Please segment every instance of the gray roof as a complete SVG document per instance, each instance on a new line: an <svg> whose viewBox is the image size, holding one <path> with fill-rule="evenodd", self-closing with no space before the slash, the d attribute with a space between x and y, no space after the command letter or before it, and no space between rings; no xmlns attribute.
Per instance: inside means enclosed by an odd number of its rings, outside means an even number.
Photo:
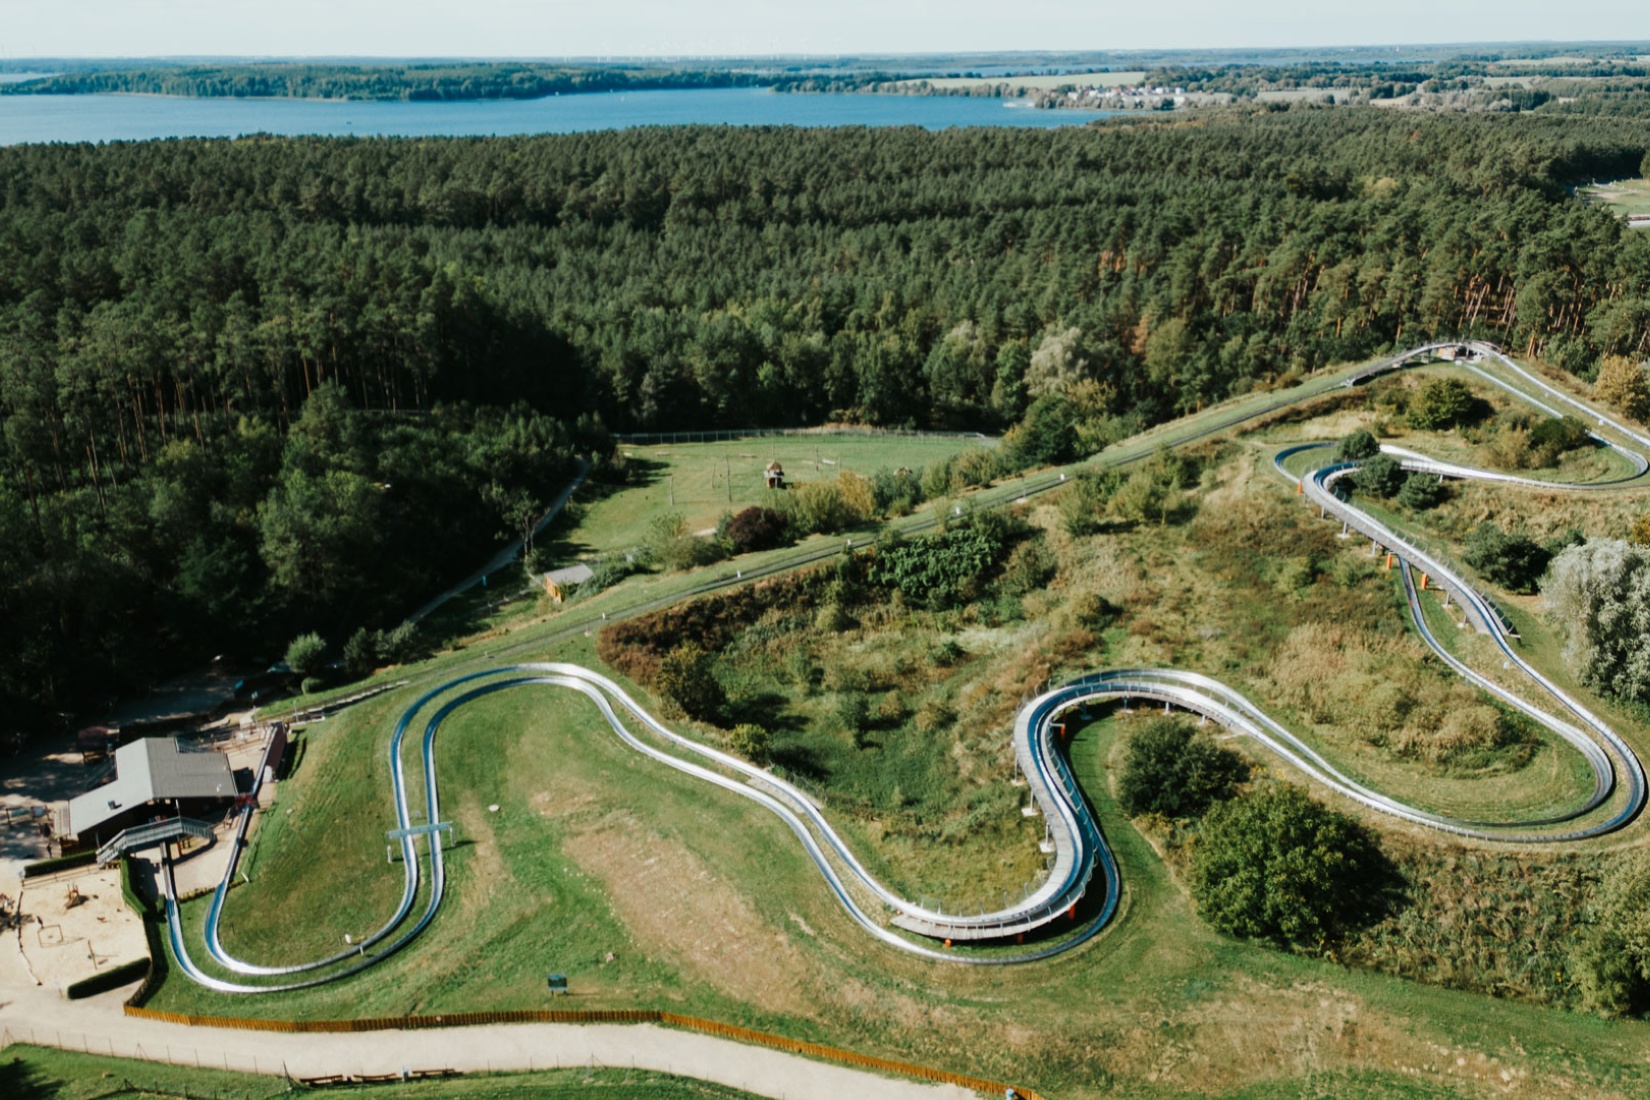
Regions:
<svg viewBox="0 0 1650 1100"><path fill-rule="evenodd" d="M137 806L164 799L233 799L238 792L226 755L215 751L182 752L172 737L139 739L115 750L115 778L111 782L69 801L68 819L61 831L71 835L84 835L106 821Z"/></svg>
<svg viewBox="0 0 1650 1100"><path fill-rule="evenodd" d="M558 584L581 584L593 577L593 570L588 566L581 563L548 572L547 577Z"/></svg>

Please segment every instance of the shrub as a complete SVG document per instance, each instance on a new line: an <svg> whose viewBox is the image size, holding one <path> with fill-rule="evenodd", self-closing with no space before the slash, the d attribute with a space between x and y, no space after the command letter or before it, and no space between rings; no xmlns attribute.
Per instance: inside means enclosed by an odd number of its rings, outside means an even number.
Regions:
<svg viewBox="0 0 1650 1100"><path fill-rule="evenodd" d="M1482 418L1486 411L1484 403L1474 396L1468 386L1458 379L1443 378L1426 381L1410 404L1407 417L1411 426L1426 430L1442 430L1473 422Z"/></svg>
<svg viewBox="0 0 1650 1100"><path fill-rule="evenodd" d="M1640 850L1614 864L1606 874L1586 911L1586 925L1571 952L1571 966L1587 1007L1607 1015L1640 1014L1650 1008L1650 855Z"/></svg>
<svg viewBox="0 0 1650 1100"><path fill-rule="evenodd" d="M64 870L92 865L96 860L96 852L93 848L84 851L25 864L21 871L21 877L25 879L54 873Z"/></svg>
<svg viewBox="0 0 1650 1100"><path fill-rule="evenodd" d="M874 484L868 479L851 471L841 471L836 481L837 489L847 513L850 517L849 525L863 523L877 514Z"/></svg>
<svg viewBox="0 0 1650 1100"><path fill-rule="evenodd" d="M1141 523L1152 521L1162 524L1183 518L1185 500L1180 491L1196 483L1197 468L1181 456L1167 452L1161 452L1149 462L1131 472L1112 496L1109 507L1113 515L1124 522Z"/></svg>
<svg viewBox="0 0 1650 1100"><path fill-rule="evenodd" d="M875 716L879 722L890 724L897 724L906 717L906 707L903 699L897 690L888 690L879 700L875 709Z"/></svg>
<svg viewBox="0 0 1650 1100"><path fill-rule="evenodd" d="M1650 702L1650 663L1644 660L1644 637L1650 622L1650 548L1617 540L1597 540L1563 550L1554 558L1543 589L1549 616L1565 630L1565 662L1583 681L1610 694Z"/></svg>
<svg viewBox="0 0 1650 1100"><path fill-rule="evenodd" d="M352 677L359 678L370 674L376 668L377 650L373 632L363 627L353 633L346 642L343 651L343 658L346 669Z"/></svg>
<svg viewBox="0 0 1650 1100"><path fill-rule="evenodd" d="M1337 460L1345 462L1355 462L1371 458L1380 453L1379 443L1368 430L1358 429L1342 439L1338 445L1335 453Z"/></svg>
<svg viewBox="0 0 1650 1100"><path fill-rule="evenodd" d="M1279 786L1215 804L1205 816L1192 851L1191 890L1202 917L1218 930L1231 935L1260 938L1297 946L1321 946L1380 917L1399 878L1379 848L1374 837L1356 821L1317 802L1299 787Z"/></svg>
<svg viewBox="0 0 1650 1100"><path fill-rule="evenodd" d="M713 541L695 536L687 530L685 518L680 512L667 512L654 517L650 524L643 548L646 555L667 569L680 570L705 565L718 559L721 551Z"/></svg>
<svg viewBox="0 0 1650 1100"><path fill-rule="evenodd" d="M1517 593L1531 593L1537 590L1538 583L1552 556L1545 548L1524 536L1505 533L1492 523L1482 523L1469 533L1464 544L1463 557L1466 563L1492 582Z"/></svg>
<svg viewBox="0 0 1650 1100"><path fill-rule="evenodd" d="M1417 510L1428 510L1440 504L1448 495L1448 489L1437 476L1414 471L1405 478L1396 498L1404 506Z"/></svg>
<svg viewBox="0 0 1650 1100"><path fill-rule="evenodd" d="M973 593L982 574L996 564L1003 544L981 527L967 526L943 533L880 546L870 563L869 578L872 583L898 589L907 600L935 607L946 606Z"/></svg>
<svg viewBox="0 0 1650 1100"><path fill-rule="evenodd" d="M70 984L64 991L65 998L72 1000L89 997L114 989L145 977L149 973L150 961L146 958L132 961L116 966Z"/></svg>
<svg viewBox="0 0 1650 1100"><path fill-rule="evenodd" d="M637 571L637 564L632 558L620 555L597 560L591 564L591 576L579 583L569 597L569 601L586 599L611 587Z"/></svg>
<svg viewBox="0 0 1650 1100"><path fill-rule="evenodd" d="M381 633L378 642L379 656L381 660L393 663L403 663L416 659L422 650L416 624L410 621L405 621L386 633Z"/></svg>
<svg viewBox="0 0 1650 1100"><path fill-rule="evenodd" d="M870 709L864 696L856 692L845 692L838 697L834 710L834 717L838 725L843 731L856 735L869 724Z"/></svg>
<svg viewBox="0 0 1650 1100"><path fill-rule="evenodd" d="M1237 786L1248 778L1248 767L1242 757L1180 720L1163 718L1152 721L1128 740L1119 777L1119 802L1131 817L1155 812L1170 817L1199 817L1213 802L1230 797Z"/></svg>
<svg viewBox="0 0 1650 1100"><path fill-rule="evenodd" d="M997 452L976 446L971 446L958 453L950 463L950 489L954 491L988 485L1001 471L1002 464Z"/></svg>
<svg viewBox="0 0 1650 1100"><path fill-rule="evenodd" d="M663 657L678 646L690 641L710 651L719 651L774 607L797 607L805 600L817 600L826 582L825 570L818 568L672 605L654 613L612 623L597 638L597 656L621 672L653 687Z"/></svg>
<svg viewBox="0 0 1650 1100"><path fill-rule="evenodd" d="M325 680L319 677L306 677L301 681L300 690L304 695L310 695L315 694L325 689L326 685Z"/></svg>
<svg viewBox="0 0 1650 1100"><path fill-rule="evenodd" d="M673 649L661 659L654 686L671 712L712 724L720 723L727 705L726 695L714 672L714 656L691 640Z"/></svg>
<svg viewBox="0 0 1650 1100"><path fill-rule="evenodd" d="M285 663L299 676L306 676L320 669L325 657L327 644L319 634L313 632L296 636L288 646L284 656Z"/></svg>
<svg viewBox="0 0 1650 1100"><path fill-rule="evenodd" d="M1073 619L1082 626L1092 631L1102 630L1111 625L1123 611L1100 594L1092 591L1086 591L1073 598L1070 604L1070 608Z"/></svg>
<svg viewBox="0 0 1650 1100"><path fill-rule="evenodd" d="M914 717L914 725L917 731L925 734L932 733L950 726L956 719L955 711L943 698L929 698L919 705Z"/></svg>
<svg viewBox="0 0 1650 1100"><path fill-rule="evenodd" d="M891 471L885 467L877 470L872 479L877 513L884 515L906 515L925 500L922 483L923 472L902 468Z"/></svg>
<svg viewBox="0 0 1650 1100"><path fill-rule="evenodd" d="M729 736L729 747L736 753L756 763L762 763L767 760L771 744L771 733L759 724L743 723L734 727Z"/></svg>
<svg viewBox="0 0 1650 1100"><path fill-rule="evenodd" d="M417 625L409 621L405 621L390 631L358 629L346 643L342 655L347 670L354 678L367 675L380 665L401 664L416 659L421 653Z"/></svg>
<svg viewBox="0 0 1650 1100"><path fill-rule="evenodd" d="M1094 533L1100 529L1110 503L1124 479L1122 473L1114 469L1109 468L1101 470L1080 470L1059 496L1057 504L1063 525L1068 533L1078 537Z"/></svg>
<svg viewBox="0 0 1650 1100"><path fill-rule="evenodd" d="M1059 464L1072 460L1075 445L1074 412L1068 400L1059 394L1049 394L1037 399L1027 411L1024 418L1006 434L1003 445L1006 463L1016 468L1026 468Z"/></svg>
<svg viewBox="0 0 1650 1100"><path fill-rule="evenodd" d="M809 533L830 533L841 530L862 521L866 517L853 505L845 494L841 479L830 481L799 483L790 493L793 520L800 529Z"/></svg>
<svg viewBox="0 0 1650 1100"><path fill-rule="evenodd" d="M1534 426L1529 432L1528 439L1534 465L1543 467L1555 465L1559 457L1566 452L1590 445L1593 439L1585 424L1572 417L1564 416L1544 420Z"/></svg>
<svg viewBox="0 0 1650 1100"><path fill-rule="evenodd" d="M785 541L787 524L784 515L772 509L758 506L753 506L733 515L727 523L725 533L732 551L739 554L770 549L780 545Z"/></svg>
<svg viewBox="0 0 1650 1100"><path fill-rule="evenodd" d="M1388 455L1379 454L1365 461L1352 477L1358 490L1382 498L1391 497L1401 489L1405 482L1407 475L1397 460Z"/></svg>
<svg viewBox="0 0 1650 1100"><path fill-rule="evenodd" d="M1058 561L1041 538L1027 540L1014 548L1005 564L999 587L1003 594L1011 596L1022 596L1043 588L1054 578L1058 568Z"/></svg>
<svg viewBox="0 0 1650 1100"><path fill-rule="evenodd" d="M1625 357L1613 355L1600 359L1592 389L1592 397L1613 406L1629 417L1642 420L1650 413L1650 388L1642 366Z"/></svg>
<svg viewBox="0 0 1650 1100"><path fill-rule="evenodd" d="M839 633L852 627L853 621L838 601L832 600L821 605L814 618L814 626L817 631L827 634Z"/></svg>

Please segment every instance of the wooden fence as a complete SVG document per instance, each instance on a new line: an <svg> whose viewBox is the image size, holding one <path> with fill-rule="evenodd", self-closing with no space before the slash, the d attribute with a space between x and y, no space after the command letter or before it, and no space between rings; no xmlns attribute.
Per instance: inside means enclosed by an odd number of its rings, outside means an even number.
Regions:
<svg viewBox="0 0 1650 1100"><path fill-rule="evenodd" d="M124 1012L129 1016L188 1026L294 1033L345 1033L527 1023L579 1024L662 1024L847 1066L971 1089L995 1097L1013 1096L1025 1100L1044 1100L1038 1093L1005 1083L863 1054L715 1021L658 1010L513 1010L339 1020L294 1021L190 1015L127 1005Z"/></svg>

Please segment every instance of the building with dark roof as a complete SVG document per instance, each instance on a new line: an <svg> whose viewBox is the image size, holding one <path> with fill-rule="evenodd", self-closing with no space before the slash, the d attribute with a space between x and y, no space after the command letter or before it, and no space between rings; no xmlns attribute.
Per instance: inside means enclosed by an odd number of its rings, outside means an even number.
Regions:
<svg viewBox="0 0 1650 1100"><path fill-rule="evenodd" d="M156 737L134 741L115 750L115 779L70 801L59 831L64 835L78 837L82 844L101 844L127 828L160 816L198 817L220 811L235 800L239 792L226 755L215 751L183 751L172 737Z"/></svg>

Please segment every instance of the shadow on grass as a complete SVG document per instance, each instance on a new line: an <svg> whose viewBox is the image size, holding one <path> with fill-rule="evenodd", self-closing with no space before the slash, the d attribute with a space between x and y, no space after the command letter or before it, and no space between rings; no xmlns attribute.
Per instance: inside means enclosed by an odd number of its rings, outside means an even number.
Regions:
<svg viewBox="0 0 1650 1100"><path fill-rule="evenodd" d="M0 1056L0 1094L11 1100L43 1100L59 1095L58 1082L53 1081L14 1055Z"/></svg>
<svg viewBox="0 0 1650 1100"><path fill-rule="evenodd" d="M809 746L792 744L773 748L770 752L770 760L791 775L796 775L817 783L825 783L830 777L830 772L816 751Z"/></svg>
<svg viewBox="0 0 1650 1100"><path fill-rule="evenodd" d="M796 733L806 728L807 723L802 717L786 710L790 701L782 695L769 691L730 700L727 706L725 715L728 725L755 724L775 733L783 732Z"/></svg>
<svg viewBox="0 0 1650 1100"><path fill-rule="evenodd" d="M635 489L643 489L660 483L666 475L668 463L641 457L632 457L626 460L626 472L622 480L609 475L592 474L578 491L577 496L535 540L535 549L548 559L563 564L598 556L597 548L574 537L583 523L586 511L592 505L623 492Z"/></svg>

